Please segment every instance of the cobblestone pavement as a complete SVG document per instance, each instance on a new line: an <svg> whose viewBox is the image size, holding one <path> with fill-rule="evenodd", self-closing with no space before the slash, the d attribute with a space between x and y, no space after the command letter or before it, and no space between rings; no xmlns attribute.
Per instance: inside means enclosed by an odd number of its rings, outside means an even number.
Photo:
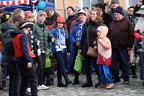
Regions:
<svg viewBox="0 0 144 96"><path fill-rule="evenodd" d="M86 80L85 75L80 75L79 80L80 80L80 84L78 85L71 85L71 84L67 87L63 88L65 87L56 87L57 83L56 82L56 77L55 79L55 83L52 87L51 85L48 90L42 90L38 91L38 96L144 96L144 88L143 81L138 78L140 77L136 78L131 78L131 74L130 77L130 84L124 84L122 79L121 78L121 82L114 84L116 85L114 89L100 89L96 88L93 86L94 87L83 88L81 87L84 82L85 84ZM0 91L0 96L8 96L8 91L2 91L4 90ZM94 85L97 81L97 77L94 73L92 76L93 82ZM73 80L74 77L71 75L69 75L70 80ZM137 75L139 75L138 72Z"/></svg>

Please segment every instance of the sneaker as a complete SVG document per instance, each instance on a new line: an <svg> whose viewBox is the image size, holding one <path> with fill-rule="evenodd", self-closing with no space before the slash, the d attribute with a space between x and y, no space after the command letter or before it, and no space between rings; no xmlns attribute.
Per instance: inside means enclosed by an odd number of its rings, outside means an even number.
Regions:
<svg viewBox="0 0 144 96"><path fill-rule="evenodd" d="M109 83L111 84L107 84L106 89L110 89L114 88L115 84L114 86L114 83Z"/></svg>
<svg viewBox="0 0 144 96"><path fill-rule="evenodd" d="M8 81L10 77L8 76L6 78Z"/></svg>
<svg viewBox="0 0 144 96"><path fill-rule="evenodd" d="M27 88L27 90L30 94L31 92L31 88Z"/></svg>
<svg viewBox="0 0 144 96"><path fill-rule="evenodd" d="M38 85L37 88L38 92L40 90Z"/></svg>
<svg viewBox="0 0 144 96"><path fill-rule="evenodd" d="M124 81L125 84L129 84L129 81Z"/></svg>
<svg viewBox="0 0 144 96"><path fill-rule="evenodd" d="M38 90L45 90L49 88L50 87L48 87L43 84L41 86L40 84L38 88L40 89Z"/></svg>

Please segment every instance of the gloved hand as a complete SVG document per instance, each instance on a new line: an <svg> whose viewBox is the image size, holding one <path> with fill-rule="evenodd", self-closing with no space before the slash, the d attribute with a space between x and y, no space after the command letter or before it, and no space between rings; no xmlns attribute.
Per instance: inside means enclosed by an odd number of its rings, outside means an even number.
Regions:
<svg viewBox="0 0 144 96"><path fill-rule="evenodd" d="M58 47L60 46L55 46L56 49L60 48Z"/></svg>
<svg viewBox="0 0 144 96"><path fill-rule="evenodd" d="M37 42L37 45L41 44L40 43L39 39Z"/></svg>

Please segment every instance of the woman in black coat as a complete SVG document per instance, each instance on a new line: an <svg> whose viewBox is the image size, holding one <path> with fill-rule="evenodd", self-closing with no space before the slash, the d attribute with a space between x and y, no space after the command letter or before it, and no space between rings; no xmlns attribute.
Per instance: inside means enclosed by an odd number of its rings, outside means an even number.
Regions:
<svg viewBox="0 0 144 96"><path fill-rule="evenodd" d="M93 43L97 41L96 37L97 39L96 31L99 26L104 25L101 17L99 11L95 10L92 10L90 14L91 14L90 19L89 17L89 22L88 22L82 35L82 36L79 49L81 50L79 51L83 56L84 54L84 62L86 69L86 74L87 82L81 86L84 87L89 87L93 86L92 81L90 67L91 63L93 63L93 67L94 67L97 73L98 73L97 67L96 64L96 58L91 57L87 55L88 48L89 46L94 48L96 49L96 44ZM98 78L99 80L99 75ZM89 45L88 44L89 41Z"/></svg>

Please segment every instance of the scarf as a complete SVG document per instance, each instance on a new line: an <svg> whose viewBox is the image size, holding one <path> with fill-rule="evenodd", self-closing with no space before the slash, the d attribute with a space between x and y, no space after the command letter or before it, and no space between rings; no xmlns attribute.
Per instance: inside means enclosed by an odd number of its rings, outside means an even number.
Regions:
<svg viewBox="0 0 144 96"><path fill-rule="evenodd" d="M81 24L83 23L79 24L78 29L76 33L76 40L78 43L81 39L82 34L82 30L83 24Z"/></svg>
<svg viewBox="0 0 144 96"><path fill-rule="evenodd" d="M58 30L57 38L56 39L60 48L62 49L66 48L66 34L64 28L57 28Z"/></svg>

